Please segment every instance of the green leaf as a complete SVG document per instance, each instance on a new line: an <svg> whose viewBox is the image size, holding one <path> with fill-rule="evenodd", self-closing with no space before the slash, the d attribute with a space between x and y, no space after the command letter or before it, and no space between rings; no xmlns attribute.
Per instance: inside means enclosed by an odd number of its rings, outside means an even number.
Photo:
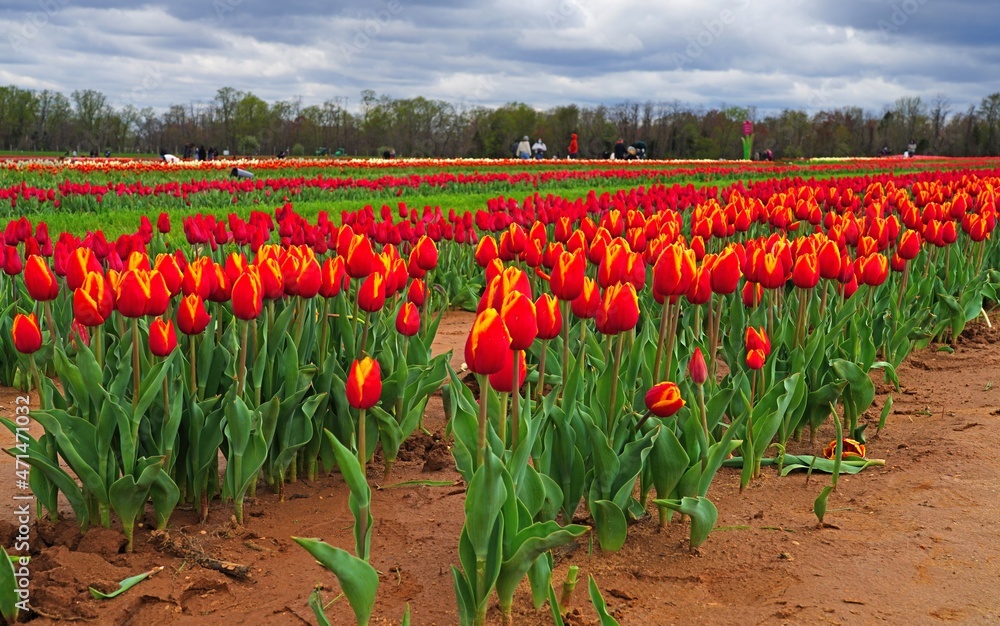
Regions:
<svg viewBox="0 0 1000 626"><path fill-rule="evenodd" d="M10 557L4 547L0 546L0 591L0 613L9 624L14 624L18 621L19 612L16 573L12 559L17 557Z"/></svg>
<svg viewBox="0 0 1000 626"><path fill-rule="evenodd" d="M358 624L368 624L373 610L379 581L377 571L368 563L339 548L333 547L318 539L294 537L291 538L308 551L320 564L335 575L354 612Z"/></svg>
<svg viewBox="0 0 1000 626"><path fill-rule="evenodd" d="M318 626L332 626L326 616L322 599L322 593L319 587L316 587L311 593L308 600L308 604L312 609L317 620Z"/></svg>
<svg viewBox="0 0 1000 626"><path fill-rule="evenodd" d="M569 525L563 528L553 521L534 524L516 534L513 544L514 553L502 563L499 576L496 583L496 590L502 607L511 605L516 588L536 559L547 551L570 543L586 533L590 528L580 525Z"/></svg>
<svg viewBox="0 0 1000 626"><path fill-rule="evenodd" d="M600 591L593 575L589 575L589 592L592 603L600 619L601 626L620 626L618 621L610 615L607 609L606 603Z"/></svg>
<svg viewBox="0 0 1000 626"><path fill-rule="evenodd" d="M602 550L612 552L619 550L625 542L627 534L627 521L624 513L618 505L609 500L598 500L592 503L591 510L595 523L597 536Z"/></svg>
<svg viewBox="0 0 1000 626"><path fill-rule="evenodd" d="M118 590L106 594L92 587L88 587L91 594L95 599L110 599L118 596L133 587L140 582L164 569L162 565L138 575L130 577L120 581Z"/></svg>
<svg viewBox="0 0 1000 626"><path fill-rule="evenodd" d="M485 559L489 553L495 522L508 495L501 474L504 470L502 463L492 451L487 449L483 465L475 473L468 487L465 506L466 520L465 526L473 549L477 558Z"/></svg>
<svg viewBox="0 0 1000 626"><path fill-rule="evenodd" d="M818 519L820 524L822 524L827 510L827 500L834 487L831 485L826 485L814 502L814 512Z"/></svg>
<svg viewBox="0 0 1000 626"><path fill-rule="evenodd" d="M685 497L680 500L654 500L655 504L663 506L691 517L690 544L691 549L697 548L707 539L718 518L718 511L714 504L708 499L704 497Z"/></svg>
<svg viewBox="0 0 1000 626"><path fill-rule="evenodd" d="M370 512L370 502L371 492L357 456L337 440L328 429L323 432L333 449L336 456L338 466L350 490L350 507L355 516L355 526L354 530L357 556L367 561L368 557L373 518ZM364 536L360 535L365 528Z"/></svg>

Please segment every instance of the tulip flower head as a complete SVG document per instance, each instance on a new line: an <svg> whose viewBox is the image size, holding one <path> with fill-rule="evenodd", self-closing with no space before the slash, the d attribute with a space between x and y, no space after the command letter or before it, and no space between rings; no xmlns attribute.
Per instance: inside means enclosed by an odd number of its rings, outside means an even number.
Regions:
<svg viewBox="0 0 1000 626"><path fill-rule="evenodd" d="M168 357L177 346L177 337L172 320L164 322L162 318L157 317L150 323L149 330L149 346L152 354L159 357Z"/></svg>
<svg viewBox="0 0 1000 626"><path fill-rule="evenodd" d="M40 349L42 344L42 337L37 318L34 313L26 315L18 313L15 317L12 328L12 336L15 349L22 354L32 354Z"/></svg>
<svg viewBox="0 0 1000 626"><path fill-rule="evenodd" d="M509 332L500 315L495 309L487 308L478 314L466 342L464 351L466 363L471 371L477 374L488 375L499 371L503 366L511 345L511 340Z"/></svg>
<svg viewBox="0 0 1000 626"><path fill-rule="evenodd" d="M365 357L360 360L354 360L349 371L345 390L348 403L356 409L369 409L379 402L382 390L381 372L379 362L369 357Z"/></svg>
<svg viewBox="0 0 1000 626"><path fill-rule="evenodd" d="M676 383L669 381L665 381L657 384L650 388L646 394L645 398L645 402L647 409L651 414L661 418L669 417L677 413L685 404L679 388Z"/></svg>

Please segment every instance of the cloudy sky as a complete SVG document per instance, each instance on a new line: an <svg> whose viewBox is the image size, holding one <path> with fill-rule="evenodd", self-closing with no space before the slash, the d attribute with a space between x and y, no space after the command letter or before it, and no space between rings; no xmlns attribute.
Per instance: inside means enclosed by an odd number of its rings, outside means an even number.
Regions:
<svg viewBox="0 0 1000 626"><path fill-rule="evenodd" d="M675 101L694 106L756 106L759 112L791 108L817 110L856 104L875 111L903 96L921 96L927 103L942 93L957 111L1000 89L1000 3L993 0L617 0L388 0L324 2L319 0L175 0L168 3L114 0L24 0L0 5L0 83L70 93L81 88L102 91L113 106L155 107L211 101L221 86L252 92L270 103L299 96L306 105L339 98L355 109L365 88L397 98L423 96L457 104L495 106L516 100L543 109L562 104L611 104L627 101Z"/></svg>

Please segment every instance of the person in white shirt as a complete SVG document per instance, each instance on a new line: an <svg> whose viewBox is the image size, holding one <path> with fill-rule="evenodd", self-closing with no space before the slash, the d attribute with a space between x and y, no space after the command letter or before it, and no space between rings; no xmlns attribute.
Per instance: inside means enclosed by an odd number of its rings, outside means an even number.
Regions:
<svg viewBox="0 0 1000 626"><path fill-rule="evenodd" d="M535 159L540 159L544 158L547 147L540 137L532 146L532 150Z"/></svg>
<svg viewBox="0 0 1000 626"><path fill-rule="evenodd" d="M516 148L515 153L518 158L525 159L529 159L531 155L531 146L530 141L528 136L524 136L521 142L519 142Z"/></svg>

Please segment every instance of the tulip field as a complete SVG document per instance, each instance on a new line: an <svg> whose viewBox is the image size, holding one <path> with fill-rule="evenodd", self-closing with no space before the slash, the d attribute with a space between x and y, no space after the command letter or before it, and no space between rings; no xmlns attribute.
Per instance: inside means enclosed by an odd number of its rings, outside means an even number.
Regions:
<svg viewBox="0 0 1000 626"><path fill-rule="evenodd" d="M447 445L462 507L438 564L447 587L448 624L620 623L608 606L628 595L574 560L585 552L600 562L655 536L682 536L686 554L712 554L726 512L715 496L721 482L743 491L781 490L784 479L808 474L812 521L821 529L847 499L838 483L884 470L886 449L878 444L901 391L899 370L910 354L934 345L952 351L970 324L988 324L1000 290L1000 249L995 242L1000 166L997 159L884 159L797 163L606 161L267 160L182 162L101 159L59 160L0 161L0 385L31 399L31 412L0 412L4 444L30 487L33 519L74 527L75 534L106 528L122 535L124 556L150 551L154 532L194 534L230 522L234 532L256 532L250 503L287 508L300 485L332 484L349 496L319 502L350 525L350 541L285 531L286 556L320 562L291 597L311 623L428 623L422 605L382 605L396 580L379 550L378 490L399 478L400 455L433 430ZM0 561L0 608L8 623L18 621L16 562ZM437 330L460 310L467 314L454 354L436 350ZM410 490L442 488L416 476ZM254 172L253 179L229 177L236 166Z"/></svg>

